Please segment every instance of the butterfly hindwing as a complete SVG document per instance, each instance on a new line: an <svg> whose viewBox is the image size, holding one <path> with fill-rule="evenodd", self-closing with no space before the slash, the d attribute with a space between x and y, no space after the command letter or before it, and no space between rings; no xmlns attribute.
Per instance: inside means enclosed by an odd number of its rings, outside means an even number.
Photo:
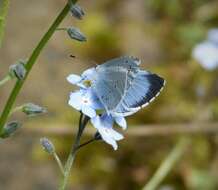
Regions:
<svg viewBox="0 0 218 190"><path fill-rule="evenodd" d="M122 116L130 115L134 113L143 107L147 106L150 102L154 100L156 96L158 96L163 87L165 82L163 78L159 77L158 75L143 71L139 71L136 75L128 89L127 89L125 94L122 100L118 105L113 111L114 115L124 115Z"/></svg>

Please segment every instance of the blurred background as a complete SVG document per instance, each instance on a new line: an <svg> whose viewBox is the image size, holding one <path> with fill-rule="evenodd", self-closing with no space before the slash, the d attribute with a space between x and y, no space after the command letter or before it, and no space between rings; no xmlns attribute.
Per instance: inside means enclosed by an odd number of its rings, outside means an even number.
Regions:
<svg viewBox="0 0 218 190"><path fill-rule="evenodd" d="M134 55L142 60L142 68L158 74L167 80L167 85L159 97L147 107L133 116L128 117L128 130L124 131L125 139L119 142L119 149L115 152L108 144L97 142L89 145L81 150L76 159L70 182L70 189L83 190L137 190L142 188L149 180L163 160L169 153L181 135L189 135L192 141L182 158L164 180L159 188L161 190L218 190L218 138L216 131L218 132L218 70L206 70L196 61L191 56L193 47L206 38L209 29L218 27L218 1L206 0L134 0L92 0L86 1L80 0L79 4L84 8L86 15L82 21L78 21L69 15L60 26L63 27L76 26L89 38L85 44L70 39L64 31L57 31L45 48L29 76L17 100L16 105L20 105L27 102L31 102L48 108L48 114L28 119L23 113L15 113L10 120L16 119L23 122L23 128L16 133L12 138L0 142L0 190L44 190L57 189L60 177L59 171L53 158L44 152L39 143L39 138L45 136L52 140L61 159L65 160L70 149L79 118L79 114L67 104L69 93L73 90L73 86L66 81L66 77L71 73L79 74L85 69L115 57L123 55ZM8 71L9 66L20 59L27 59L36 44L65 4L65 0L20 0L18 1L11 1L3 44L0 50L0 79L4 77ZM0 110L1 112L15 81L10 81L0 89ZM203 130L196 133L189 134L190 127L197 127L201 124ZM92 131L84 136L84 141L89 138ZM77 58L70 58L71 54ZM183 129L177 131L178 126ZM93 129L91 125L87 127ZM162 132L158 132L160 128Z"/></svg>

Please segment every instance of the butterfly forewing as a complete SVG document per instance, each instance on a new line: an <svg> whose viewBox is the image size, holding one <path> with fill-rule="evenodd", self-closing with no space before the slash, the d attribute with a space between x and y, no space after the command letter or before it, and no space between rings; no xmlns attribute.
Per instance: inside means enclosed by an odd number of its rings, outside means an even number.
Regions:
<svg viewBox="0 0 218 190"><path fill-rule="evenodd" d="M107 111L110 111L116 108L116 107L122 99L123 96L125 91L126 86L127 74L125 71L126 70L114 69L101 69L97 68L97 75L92 86L93 89L96 93L102 103L105 107Z"/></svg>
<svg viewBox="0 0 218 190"><path fill-rule="evenodd" d="M127 70L132 72L136 72L139 68L138 66L140 63L140 62L137 58L126 56L122 56L124 57L115 58L111 60L107 61L101 65L99 65L99 68L106 68L119 67Z"/></svg>

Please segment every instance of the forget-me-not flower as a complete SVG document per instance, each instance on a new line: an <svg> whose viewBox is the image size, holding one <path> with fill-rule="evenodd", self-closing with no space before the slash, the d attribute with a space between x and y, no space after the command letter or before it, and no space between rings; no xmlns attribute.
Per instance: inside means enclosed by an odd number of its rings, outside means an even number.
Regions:
<svg viewBox="0 0 218 190"><path fill-rule="evenodd" d="M124 136L112 128L115 123L123 129L127 129L127 123L124 117L133 113L134 113L154 100L159 94L165 83L164 79L155 74L143 71L139 69L138 65L140 61L135 62L136 59L131 57L122 57L111 60L100 66L97 66L86 70L80 75L71 74L66 78L70 83L79 87L80 89L70 94L69 105L81 112L90 118L92 124L97 130L102 140L111 145L116 150L118 146L116 141L118 141L124 138Z"/></svg>
<svg viewBox="0 0 218 190"><path fill-rule="evenodd" d="M211 29L208 33L207 40L195 46L192 53L193 58L198 61L201 65L201 66L207 70L213 70L218 67L218 29Z"/></svg>
<svg viewBox="0 0 218 190"><path fill-rule="evenodd" d="M118 141L124 138L121 134L114 130L113 127L114 122L118 124L122 129L126 129L127 127L127 123L124 117L120 116L121 117L114 117L109 114L105 113L100 116L96 114L96 110L100 110L104 113L105 109L99 99L93 91L89 83L91 79L92 79L95 73L95 68L91 68L84 71L81 76L73 74L69 75L67 78L68 82L81 88L80 89L70 94L69 105L91 118L91 122L93 125L97 130L105 142L113 146L114 149L116 150L118 146L117 145L116 141Z"/></svg>
<svg viewBox="0 0 218 190"><path fill-rule="evenodd" d="M76 110L81 111L82 111L82 113L92 118L96 116L96 111L94 110L100 109L102 108L102 104L100 102L98 98L90 88L86 88L88 89L81 89L77 91L73 92L70 94L69 105L76 109Z"/></svg>
<svg viewBox="0 0 218 190"><path fill-rule="evenodd" d="M95 72L95 68L92 68L85 70L82 74L81 76L74 74L72 74L67 77L68 82L69 82L74 85L78 85L76 86L83 88L87 88L91 86L91 80L95 74L96 70Z"/></svg>
<svg viewBox="0 0 218 190"><path fill-rule="evenodd" d="M114 120L112 116L105 113L101 116L97 116L91 119L91 122L93 125L98 131L104 141L109 144L113 146L114 150L117 150L118 146L116 142L124 138L123 135L114 130L113 127Z"/></svg>

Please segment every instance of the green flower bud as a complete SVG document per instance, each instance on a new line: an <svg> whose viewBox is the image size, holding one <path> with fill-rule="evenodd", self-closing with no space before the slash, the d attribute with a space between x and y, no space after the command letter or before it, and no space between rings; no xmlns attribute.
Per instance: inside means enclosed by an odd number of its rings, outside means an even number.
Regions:
<svg viewBox="0 0 218 190"><path fill-rule="evenodd" d="M46 152L49 154L54 154L55 152L55 148L51 141L48 139L44 137L45 138L41 138L40 141L40 143L45 151Z"/></svg>
<svg viewBox="0 0 218 190"><path fill-rule="evenodd" d="M21 127L21 124L16 121L13 121L9 123L4 126L3 131L1 135L2 138L7 138L14 134L17 129Z"/></svg>
<svg viewBox="0 0 218 190"><path fill-rule="evenodd" d="M85 38L84 34L81 33L80 30L74 27L70 27L72 28L68 28L67 31L68 34L70 38L78 41L83 42L87 41L86 36Z"/></svg>
<svg viewBox="0 0 218 190"><path fill-rule="evenodd" d="M74 16L76 18L81 20L85 14L81 7L77 5L72 5L70 9L72 16Z"/></svg>
<svg viewBox="0 0 218 190"><path fill-rule="evenodd" d="M13 78L14 76L19 80L23 80L25 78L26 72L25 65L23 61L19 61L18 63L10 66L9 71L10 74Z"/></svg>
<svg viewBox="0 0 218 190"><path fill-rule="evenodd" d="M44 108L39 106L32 103L28 103L24 105L22 111L29 116L34 116L40 114L45 113L48 111Z"/></svg>

